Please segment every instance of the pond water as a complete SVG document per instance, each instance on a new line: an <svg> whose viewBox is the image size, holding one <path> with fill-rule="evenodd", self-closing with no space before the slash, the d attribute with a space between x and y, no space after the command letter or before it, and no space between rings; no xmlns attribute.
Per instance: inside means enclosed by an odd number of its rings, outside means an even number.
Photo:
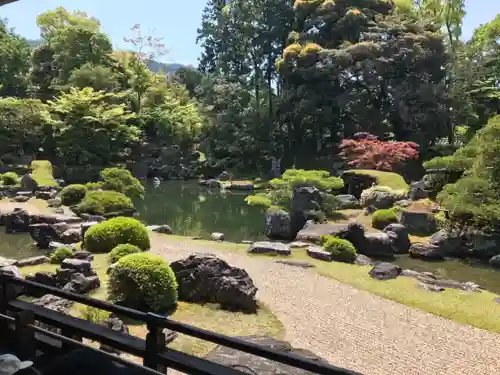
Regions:
<svg viewBox="0 0 500 375"><path fill-rule="evenodd" d="M264 217L261 208L249 206L244 200L246 193L228 191L223 193L218 189L210 189L199 186L196 182L172 181L162 183L156 187L152 184L146 184L145 200L134 202L140 219L151 225L162 224L168 224L176 235L197 236L208 239L213 232L224 232L226 241L239 242L246 240L256 240L264 238Z"/></svg>
<svg viewBox="0 0 500 375"><path fill-rule="evenodd" d="M264 226L263 213L260 208L248 206L244 200L246 193L232 192L221 193L218 189L209 189L199 186L194 182L183 182L163 182L157 187L151 184L146 185L145 200L135 202L140 219L148 224L167 224L172 227L174 234L207 238L214 232L224 232L226 241L239 242L246 240L257 240L266 239L263 232ZM487 265L472 261L452 260L441 262L426 262L406 256L398 256L395 262L404 269L411 269L422 272L431 272L442 278L452 279L464 282L472 281L493 292L500 294L500 273ZM35 247L29 235L25 234L7 235L0 227L0 256L17 259L43 254L43 252Z"/></svg>

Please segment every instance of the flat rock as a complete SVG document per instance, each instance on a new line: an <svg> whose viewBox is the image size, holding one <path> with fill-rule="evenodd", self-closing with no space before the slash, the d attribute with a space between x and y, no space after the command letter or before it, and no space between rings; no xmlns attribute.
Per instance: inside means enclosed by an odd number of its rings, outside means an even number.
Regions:
<svg viewBox="0 0 500 375"><path fill-rule="evenodd" d="M287 265L302 268L313 268L316 266L312 264L305 261L291 260L286 260L288 259L282 260L284 259L280 259L273 262Z"/></svg>
<svg viewBox="0 0 500 375"><path fill-rule="evenodd" d="M16 260L3 257L0 256L0 268L3 267L16 265L17 261Z"/></svg>
<svg viewBox="0 0 500 375"><path fill-rule="evenodd" d="M410 246L409 253L410 257L417 258L424 260L434 260L432 261L444 260L445 254L443 248L439 246L434 245L427 243L415 243Z"/></svg>
<svg viewBox="0 0 500 375"><path fill-rule="evenodd" d="M357 254L356 259L354 263L361 266L368 266L373 264L373 260L367 256L362 254Z"/></svg>
<svg viewBox="0 0 500 375"><path fill-rule="evenodd" d="M313 245L314 246L309 246L307 249L307 254L312 258L325 261L332 261L332 257L330 253L329 252L324 250L322 247Z"/></svg>
<svg viewBox="0 0 500 375"><path fill-rule="evenodd" d="M224 239L224 234L219 232L213 232L211 235L211 239L215 241L223 241Z"/></svg>
<svg viewBox="0 0 500 375"><path fill-rule="evenodd" d="M251 374L268 375L308 375L313 373L307 371L286 365L260 357L249 354L223 346L218 346L205 356L205 359ZM319 363L330 364L326 361L309 350L294 348L287 342L264 336L247 336L238 338L248 342L254 343L282 353L294 354Z"/></svg>
<svg viewBox="0 0 500 375"><path fill-rule="evenodd" d="M148 229L154 232L164 234L171 234L173 233L172 228L168 225L165 224L161 225L151 225L147 226Z"/></svg>
<svg viewBox="0 0 500 375"><path fill-rule="evenodd" d="M311 245L311 243L302 241L295 241L291 243L288 245L292 248L306 248Z"/></svg>
<svg viewBox="0 0 500 375"><path fill-rule="evenodd" d="M312 222L308 222L303 229L299 231L296 237L297 240L302 241L318 242L322 236L327 235L337 235L348 231L348 224L332 224L328 223L324 224L317 224Z"/></svg>
<svg viewBox="0 0 500 375"><path fill-rule="evenodd" d="M255 242L251 245L247 251L248 253L257 254L272 254L272 253L280 255L291 255L291 250L289 246L283 243L279 242L259 241L260 242Z"/></svg>
<svg viewBox="0 0 500 375"><path fill-rule="evenodd" d="M16 266L20 267L34 266L42 264L46 264L50 262L50 259L46 256L42 255L40 256L36 256L23 259L16 262Z"/></svg>
<svg viewBox="0 0 500 375"><path fill-rule="evenodd" d="M397 278L401 274L402 270L400 267L391 263L382 262L377 264L369 271L369 275L373 278L379 280L388 280Z"/></svg>

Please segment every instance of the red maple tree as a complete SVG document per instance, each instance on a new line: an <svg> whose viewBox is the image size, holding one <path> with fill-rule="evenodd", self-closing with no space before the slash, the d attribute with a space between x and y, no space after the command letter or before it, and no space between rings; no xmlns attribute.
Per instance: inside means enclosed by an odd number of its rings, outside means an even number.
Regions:
<svg viewBox="0 0 500 375"><path fill-rule="evenodd" d="M358 140L350 139L345 139L341 142L340 149L340 155L347 161L349 166L364 169L373 169L385 171L391 171L405 162L412 159L417 159L419 154L419 147L416 143L412 142L382 141L377 139L362 139Z"/></svg>

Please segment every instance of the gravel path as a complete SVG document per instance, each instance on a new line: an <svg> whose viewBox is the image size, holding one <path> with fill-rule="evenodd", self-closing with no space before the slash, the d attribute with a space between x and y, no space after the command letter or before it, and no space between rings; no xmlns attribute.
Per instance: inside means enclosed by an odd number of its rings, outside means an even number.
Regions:
<svg viewBox="0 0 500 375"><path fill-rule="evenodd" d="M478 375L500 373L500 336L479 329L464 325L387 300L336 281L320 276L312 269L304 269L217 249L201 244L168 240L165 236L153 235L153 250L170 261L179 259L195 252L210 252L224 259L232 265L245 269L253 279L259 289L257 297L265 303L282 322L286 329L286 339L295 346L309 349L322 356L333 364L360 372L367 375L388 375L392 374L425 375L451 374Z"/></svg>

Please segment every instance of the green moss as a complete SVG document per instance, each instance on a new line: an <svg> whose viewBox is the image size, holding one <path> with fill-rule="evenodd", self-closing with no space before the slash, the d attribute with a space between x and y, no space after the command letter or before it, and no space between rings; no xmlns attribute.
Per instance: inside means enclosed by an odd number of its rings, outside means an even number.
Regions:
<svg viewBox="0 0 500 375"><path fill-rule="evenodd" d="M387 225L398 222L398 218L397 213L395 209L381 209L374 212L372 218L372 227L380 230L384 229Z"/></svg>
<svg viewBox="0 0 500 375"><path fill-rule="evenodd" d="M60 193L61 202L63 205L70 206L75 205L79 203L84 199L87 192L87 189L85 185L77 184L72 184L63 188Z"/></svg>
<svg viewBox="0 0 500 375"><path fill-rule="evenodd" d="M363 175L367 175L372 177L376 179L378 185L386 186L391 188L395 190L402 190L406 191L409 190L409 185L407 184L402 176L396 173L392 172L381 171L375 170L365 170L359 169L361 170L350 170L346 172L353 173Z"/></svg>
<svg viewBox="0 0 500 375"><path fill-rule="evenodd" d="M141 252L140 248L134 245L130 244L120 244L111 250L108 257L110 265L111 264L116 263L118 260L127 255Z"/></svg>
<svg viewBox="0 0 500 375"><path fill-rule="evenodd" d="M73 251L71 248L67 247L58 247L53 253L50 258L50 262L53 264L61 264L65 259L70 258L73 256Z"/></svg>
<svg viewBox="0 0 500 375"><path fill-rule="evenodd" d="M40 185L45 186L59 186L53 176L53 168L51 162L47 160L35 160L31 162L32 175L33 179Z"/></svg>
<svg viewBox="0 0 500 375"><path fill-rule="evenodd" d="M19 176L14 172L6 172L5 174L1 175L1 177L3 185L9 186L13 186L19 184L20 180Z"/></svg>
<svg viewBox="0 0 500 375"><path fill-rule="evenodd" d="M123 194L113 191L89 191L78 205L74 207L74 211L78 213L84 213L96 215L100 215L108 213L119 212L129 210L134 208L133 203L130 198Z"/></svg>
<svg viewBox="0 0 500 375"><path fill-rule="evenodd" d="M347 240L338 238L333 236L322 236L320 241L324 249L330 253L333 260L341 262L350 263L354 262L356 258L357 254L356 250L352 243Z"/></svg>

